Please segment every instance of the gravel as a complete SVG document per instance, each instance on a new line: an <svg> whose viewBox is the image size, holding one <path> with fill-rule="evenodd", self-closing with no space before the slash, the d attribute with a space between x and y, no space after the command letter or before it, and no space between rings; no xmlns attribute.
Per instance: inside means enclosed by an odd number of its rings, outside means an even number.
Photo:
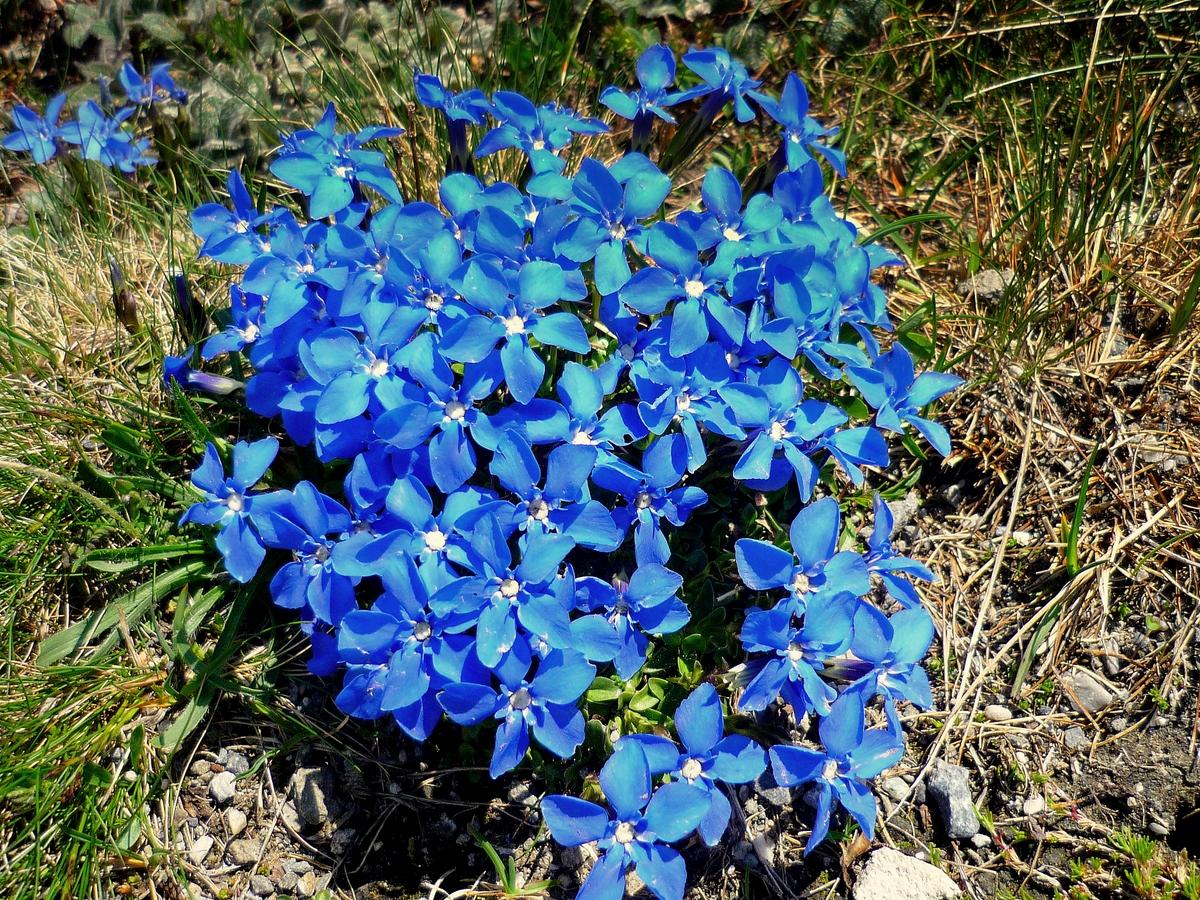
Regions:
<svg viewBox="0 0 1200 900"><path fill-rule="evenodd" d="M268 876L257 874L253 874L250 879L250 888L252 892L262 897L267 897L275 892L275 885Z"/></svg>
<svg viewBox="0 0 1200 900"><path fill-rule="evenodd" d="M979 299L992 304L1001 300L1008 287L1013 281L1015 277L1014 270L1007 268L1002 270L986 269L959 283L955 289L958 294L965 297L973 294Z"/></svg>
<svg viewBox="0 0 1200 900"><path fill-rule="evenodd" d="M1074 667L1063 678L1063 683L1072 707L1079 711L1085 710L1094 715L1103 711L1114 702L1115 697L1097 677L1086 669Z"/></svg>
<svg viewBox="0 0 1200 900"><path fill-rule="evenodd" d="M188 852L188 857L191 863L197 867L202 866L208 854L211 850L215 842L212 836L206 834L194 840Z"/></svg>
<svg viewBox="0 0 1200 900"><path fill-rule="evenodd" d="M253 841L241 839L230 842L226 851L226 858L230 864L238 866L252 865L257 862L260 854L260 845Z"/></svg>
<svg viewBox="0 0 1200 900"><path fill-rule="evenodd" d="M873 852L854 886L853 894L854 900L953 900L961 896L961 892L953 880L943 871L930 864L908 856L892 848L884 847Z"/></svg>
<svg viewBox="0 0 1200 900"><path fill-rule="evenodd" d="M774 778L772 771L768 768L753 783L755 792L770 805L781 808L785 808L791 804L791 790L778 785Z"/></svg>
<svg viewBox="0 0 1200 900"><path fill-rule="evenodd" d="M236 836L242 832L246 827L248 822L247 817L244 812L236 808L232 808L226 812L226 820L228 832L231 837Z"/></svg>

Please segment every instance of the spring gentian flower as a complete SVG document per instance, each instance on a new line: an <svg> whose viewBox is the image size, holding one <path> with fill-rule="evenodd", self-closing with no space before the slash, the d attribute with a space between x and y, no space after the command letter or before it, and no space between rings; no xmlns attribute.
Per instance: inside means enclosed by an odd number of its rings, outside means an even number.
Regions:
<svg viewBox="0 0 1200 900"><path fill-rule="evenodd" d="M915 377L912 356L898 340L887 353L882 354L875 360L873 368L847 367L847 373L868 404L876 410L876 422L878 426L894 432L903 433L905 421L914 426L943 457L950 453L950 439L946 427L917 415L918 410L963 384L963 378L948 373L927 372Z"/></svg>
<svg viewBox="0 0 1200 900"><path fill-rule="evenodd" d="M824 667L825 660L843 653L851 645L854 616L860 601L850 592L833 594L816 594L809 598L802 625L796 628L794 613L785 604L768 611L756 608L748 611L740 636L743 645L748 652L766 652L774 656L747 663L747 672L756 672L743 693L739 705L742 711L762 711L781 694L793 708L797 719L811 711L824 716L837 693L818 674Z"/></svg>
<svg viewBox="0 0 1200 900"><path fill-rule="evenodd" d="M360 184L369 186L394 203L402 203L402 197L382 153L362 149L362 145L374 139L395 137L405 133L401 127L368 126L355 134L340 134L336 132L336 111L331 102L322 117L312 129L303 130L285 139L282 154L270 166L270 171L287 184L299 190L309 198L309 214L312 219L320 219L338 213L357 199L357 189Z"/></svg>
<svg viewBox="0 0 1200 900"><path fill-rule="evenodd" d="M208 338L204 343L201 354L204 359L209 360L223 353L236 352L257 341L262 332L262 317L263 311L262 298L255 295L247 294L237 283L230 284L230 322L223 331Z"/></svg>
<svg viewBox="0 0 1200 900"><path fill-rule="evenodd" d="M690 613L677 595L683 584L683 577L656 563L646 563L638 566L628 581L618 577L609 582L590 576L579 577L576 582L577 607L589 612L601 611L619 639L620 648L613 660L618 675L624 680L630 680L646 662L648 643L645 634L668 634L679 630L690 620Z"/></svg>
<svg viewBox="0 0 1200 900"><path fill-rule="evenodd" d="M178 88L169 72L170 63L157 64L151 68L149 75L144 78L131 63L126 61L118 73L118 80L132 103L138 105L149 105L168 96L179 103L186 103L189 92Z"/></svg>
<svg viewBox="0 0 1200 900"><path fill-rule="evenodd" d="M555 153L567 145L575 134L598 134L608 132L608 126L596 119L576 116L572 111L551 103L538 108L524 96L511 92L499 91L492 95L492 114L499 124L484 136L474 152L478 159L505 148L519 147L524 151L535 174L561 171L565 163Z"/></svg>
<svg viewBox="0 0 1200 900"><path fill-rule="evenodd" d="M804 149L812 149L824 156L843 179L847 174L845 154L841 151L827 146L820 141L837 136L838 127L825 128L809 115L809 98L803 83L797 75L789 73L780 100L776 102L757 98L767 113L783 127L783 143L780 149L784 166L776 165L777 170L798 170L810 158Z"/></svg>
<svg viewBox="0 0 1200 900"><path fill-rule="evenodd" d="M578 892L576 900L620 900L624 892L626 869L632 866L658 900L682 900L686 879L686 865L678 852L665 844L685 838L704 818L710 806L709 795L699 787L680 781L665 784L651 794L651 771L644 750L637 742L621 742L600 771L599 781L614 816L596 804L566 795L551 795L542 800L541 811L555 841L565 846L577 846L596 840L601 855Z"/></svg>
<svg viewBox="0 0 1200 900"><path fill-rule="evenodd" d="M836 498L826 497L802 508L790 526L791 553L764 541L752 539L739 539L734 547L739 574L745 584L753 590L764 591L786 588L790 593L784 605L794 614L803 615L809 597L814 594L847 592L861 597L871 590L867 563L861 555L850 550L837 551L841 530L840 508Z"/></svg>
<svg viewBox="0 0 1200 900"><path fill-rule="evenodd" d="M893 731L900 733L894 705L895 700L906 700L923 709L932 709L934 705L930 683L927 674L920 664L928 651L936 632L933 620L923 608L902 609L889 617L872 605L864 602L855 615L854 636L850 651L859 660L870 665L870 670L861 676L849 689L861 691L864 700L880 693L884 698L890 724L894 723Z"/></svg>
<svg viewBox="0 0 1200 900"><path fill-rule="evenodd" d="M937 580L935 574L926 566L915 559L897 554L892 546L891 537L894 526L894 517L887 503L877 491L873 499L874 525L868 541L868 551L865 557L869 571L880 576L889 595L908 608L921 607L921 599L912 583L901 574L923 581L930 582Z"/></svg>
<svg viewBox="0 0 1200 900"><path fill-rule="evenodd" d="M180 525L188 522L221 527L215 542L224 559L226 568L235 580L245 584L254 576L265 557L265 546L250 522L256 503L262 495L253 495L248 492L263 476L278 452L279 442L275 437L267 437L251 444L241 440L235 445L233 453L233 474L227 478L215 447L208 442L203 462L193 473L191 483L204 494L206 499L189 507L178 521Z"/></svg>
<svg viewBox="0 0 1200 900"><path fill-rule="evenodd" d="M447 173L462 172L473 174L474 168L473 159L467 146L467 124L479 126L484 125L484 114L491 110L491 105L482 91L478 89L472 89L455 94L447 90L436 75L424 74L414 68L414 84L418 102L427 107L440 110L443 114L447 130L449 145L449 155L446 169Z"/></svg>
<svg viewBox="0 0 1200 900"><path fill-rule="evenodd" d="M835 797L858 823L868 840L873 838L877 809L875 798L864 782L878 775L902 756L904 748L900 739L884 729L865 729L863 700L857 691L845 691L837 700L819 726L819 732L825 752L797 746L777 746L770 750L772 768L777 784L786 787L795 787L815 781L819 791L814 827L805 849L806 856L827 837L832 803Z"/></svg>
<svg viewBox="0 0 1200 900"><path fill-rule="evenodd" d="M673 525L682 526L692 511L707 502L707 494L697 486L676 487L687 473L688 456L685 440L679 435L668 435L654 441L643 455L643 470L638 470L626 463L615 461L595 470L592 475L593 483L619 494L627 503L613 510L613 518L623 533L635 522L635 551L639 566L651 563L663 564L669 559L670 550L659 521L663 517Z"/></svg>
<svg viewBox="0 0 1200 900"><path fill-rule="evenodd" d="M121 129L119 125L134 114L135 108L131 106L118 110L112 118L107 117L95 102L88 100L77 109L75 120L64 125L57 134L67 143L80 146L81 155L86 159L98 161L105 166L116 167L127 173L132 172L137 165L152 164L156 161L144 155L150 144L146 138L134 141L131 134Z"/></svg>
<svg viewBox="0 0 1200 900"><path fill-rule="evenodd" d="M521 665L503 665L498 672L501 683L498 691L489 685L461 683L447 685L438 695L438 701L453 721L465 725L475 725L489 717L500 721L489 771L494 780L518 765L528 752L530 733L543 746L559 757L570 758L585 737L584 717L575 704L594 680L596 669L579 652L555 650L540 662L537 673L532 680L526 680L526 671L530 660L522 645L513 653Z"/></svg>
<svg viewBox="0 0 1200 900"><path fill-rule="evenodd" d="M232 205L232 210L219 203L207 203L196 208L192 213L190 219L193 232L204 241L197 256L211 258L218 262L239 265L249 265L261 254L270 252L270 241L256 229L275 220L283 213L282 207L261 216L238 170L232 168L227 179L227 187Z"/></svg>
<svg viewBox="0 0 1200 900"><path fill-rule="evenodd" d="M675 82L676 62L673 51L665 45L659 44L650 47L642 53L637 62L636 69L640 90L629 93L623 92L615 86L606 87L599 97L600 102L622 118L632 120L633 130L629 148L631 152L644 153L649 150L653 121L657 118L674 125L676 119L665 110L674 102L667 96L667 88Z"/></svg>
<svg viewBox="0 0 1200 900"><path fill-rule="evenodd" d="M163 383L169 390L173 380L184 390L200 390L220 396L224 396L244 387L243 381L194 369L191 364L193 356L191 348L187 353L179 356L166 355L164 359L164 374Z"/></svg>
<svg viewBox="0 0 1200 900"><path fill-rule="evenodd" d="M40 117L26 106L16 106L12 113L12 120L16 130L2 138L2 146L8 150L30 152L34 162L40 165L49 161L57 152L57 140L62 130L58 127L58 120L66 100L66 94L58 94L48 102L44 116Z"/></svg>
<svg viewBox="0 0 1200 900"><path fill-rule="evenodd" d="M705 683L695 689L677 708L674 718L676 728L684 747L683 752L669 739L654 735L634 734L623 737L617 742L632 741L642 744L654 774L669 773L673 779L702 788L709 796L710 804L708 812L700 824L699 833L710 848L720 842L732 812L728 799L717 783L742 784L752 781L766 770L767 755L757 743L742 735L724 735L724 724L720 700L711 684Z"/></svg>

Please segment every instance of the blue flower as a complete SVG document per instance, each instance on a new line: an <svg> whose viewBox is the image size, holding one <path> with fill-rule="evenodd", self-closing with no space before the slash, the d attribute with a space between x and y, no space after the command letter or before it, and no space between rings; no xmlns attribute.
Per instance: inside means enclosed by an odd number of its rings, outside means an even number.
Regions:
<svg viewBox="0 0 1200 900"><path fill-rule="evenodd" d="M827 146L821 140L836 136L839 130L835 127L826 129L808 115L809 99L803 83L794 73L789 73L780 100L776 102L758 98L764 109L774 120L783 126L783 143L781 150L788 170L800 169L810 157L803 151L809 148L818 152L827 159L838 174L844 178L847 174L845 153Z"/></svg>
<svg viewBox="0 0 1200 900"><path fill-rule="evenodd" d="M262 298L255 295L247 294L237 283L230 284L230 322L223 331L208 338L204 343L201 354L204 359L209 360L223 353L236 352L257 341L262 331L262 321L263 309Z"/></svg>
<svg viewBox="0 0 1200 900"><path fill-rule="evenodd" d="M576 116L572 111L551 103L538 108L524 96L511 92L500 91L493 94L491 113L499 124L487 133L476 148L475 157L481 158L505 148L519 147L524 151L535 174L561 172L565 162L555 154L570 142L574 134L598 134L608 132L608 126L596 119Z"/></svg>
<svg viewBox="0 0 1200 900"><path fill-rule="evenodd" d="M820 593L833 594L848 592L856 596L866 595L870 589L868 565L861 555L852 551L837 551L841 530L840 508L837 501L830 496L805 506L793 520L789 531L792 553L763 541L751 539L739 539L735 546L738 571L744 583L753 590L764 591L785 588L790 592L783 605L793 614L803 615L810 596Z"/></svg>
<svg viewBox="0 0 1200 900"><path fill-rule="evenodd" d="M902 740L884 729L865 729L863 700L857 692L848 691L840 695L827 716L820 721L819 732L825 752L797 746L777 746L770 750L772 769L777 783L785 787L794 787L815 781L819 790L814 827L805 849L806 856L827 837L832 804L834 797L854 817L868 840L873 838L877 807L873 794L863 782L876 776L900 759L903 753Z"/></svg>
<svg viewBox="0 0 1200 900"><path fill-rule="evenodd" d="M596 464L597 450L590 446L570 444L555 447L548 456L544 486L539 487L542 477L540 468L529 446L520 436L509 430L499 441L489 468L503 486L517 496L518 500L512 510L512 524L529 535L536 533L559 533L571 537L578 545L603 552L611 552L619 548L624 530L619 528L604 505L590 498L587 492L588 479Z"/></svg>
<svg viewBox="0 0 1200 900"><path fill-rule="evenodd" d="M950 453L950 438L945 426L918 416L918 410L955 389L963 383L963 379L955 375L938 372L927 372L915 377L912 356L901 343L895 342L887 353L882 354L875 360L873 368L847 367L847 373L868 404L876 410L876 422L879 427L903 434L905 421L914 426L943 457Z"/></svg>
<svg viewBox="0 0 1200 900"><path fill-rule="evenodd" d="M889 595L908 608L921 607L921 599L912 583L901 575L929 582L936 581L936 576L928 567L914 559L897 554L892 547L891 536L894 525L894 519L886 500L877 492L873 496L874 526L868 541L868 552L865 557L869 571L880 576Z"/></svg>
<svg viewBox="0 0 1200 900"><path fill-rule="evenodd" d="M336 133L336 111L331 102L322 117L315 126L286 137L280 157L271 164L270 171L287 184L299 190L309 198L309 216L318 219L336 214L356 200L358 185L362 184L372 188L394 203L403 201L382 153L361 149L363 144L375 139L395 137L404 133L402 128L378 126L370 126L353 135Z"/></svg>
<svg viewBox="0 0 1200 900"><path fill-rule="evenodd" d="M709 48L700 50L692 50L682 56L682 62L702 79L699 85L671 96L671 103L675 104L706 95L718 110L730 100L734 100L736 119L742 123L748 122L754 118L754 113L744 97L750 96L761 104L773 102L770 98L755 89L761 85L761 81L752 78L742 64L731 57L727 51L721 48Z"/></svg>
<svg viewBox="0 0 1200 900"><path fill-rule="evenodd" d="M639 566L654 563L662 564L668 562L670 551L659 521L662 517L675 526L683 525L692 511L707 502L707 494L697 486L676 487L687 473L688 454L685 441L680 435L670 435L655 440L643 455L643 471L621 461L614 461L593 471L592 476L593 483L616 493L627 502L613 511L613 518L623 533L635 522L635 551Z"/></svg>
<svg viewBox="0 0 1200 900"><path fill-rule="evenodd" d="M674 53L665 45L659 44L650 47L641 54L636 65L636 71L641 90L629 93L623 92L615 86L606 87L599 97L599 102L622 118L633 121L633 131L630 146L631 152L644 153L649 149L653 122L656 118L668 123L675 124L675 118L665 110L675 101L668 97L667 88L675 81L676 65Z"/></svg>
<svg viewBox="0 0 1200 900"><path fill-rule="evenodd" d="M98 161L105 166L116 167L127 173L132 173L137 165L153 165L157 160L146 156L149 145L148 139L134 140L131 134L121 129L121 124L135 113L135 108L131 106L118 110L112 118L107 117L95 102L89 100L80 106L76 114L76 120L69 122L57 131L60 138L67 143L79 146L81 154L85 159Z"/></svg>
<svg viewBox="0 0 1200 900"><path fill-rule="evenodd" d="M232 169L227 177L227 187L233 207L232 211L219 203L204 203L192 212L190 219L193 232L204 241L197 256L211 258L218 262L239 265L248 265L260 255L270 252L270 241L256 229L277 220L285 211L281 208L260 215L238 170Z"/></svg>
<svg viewBox="0 0 1200 900"><path fill-rule="evenodd" d="M635 742L641 744L654 774L669 773L673 779L701 788L709 795L709 809L698 830L708 846L716 846L728 825L732 810L729 802L717 783L742 784L752 781L766 770L767 756L761 746L743 735L725 735L721 703L712 684L705 683L696 688L677 708L674 718L676 728L685 749L681 751L670 739L654 735L633 734L623 737L616 743Z"/></svg>
<svg viewBox="0 0 1200 900"><path fill-rule="evenodd" d="M484 114L491 111L491 105L481 90L473 89L456 94L447 90L437 76L414 69L414 84L418 102L427 107L440 110L444 116L450 147L446 173L460 172L473 173L474 165L467 143L467 124L479 126L484 124Z"/></svg>
<svg viewBox="0 0 1200 900"><path fill-rule="evenodd" d="M748 652L765 652L773 655L751 661L745 671L752 676L740 699L739 708L744 711L762 711L781 694L793 708L797 719L810 711L825 716L836 693L819 675L826 659L842 654L851 645L855 612L860 602L853 593L844 592L836 594L822 593L809 597L801 626L795 626L796 613L785 604L770 610L752 608L748 612L739 638Z"/></svg>
<svg viewBox="0 0 1200 900"><path fill-rule="evenodd" d="M188 98L188 92L177 87L169 71L170 63L157 64L151 68L149 75L144 78L131 63L126 61L118 73L118 80L132 103L139 105L149 105L162 100L167 96L181 104L186 103Z"/></svg>
<svg viewBox="0 0 1200 900"><path fill-rule="evenodd" d="M180 525L189 522L220 527L215 543L224 558L226 568L235 580L245 584L255 575L265 557L265 546L251 523L251 517L262 504L263 495L249 494L250 489L260 481L278 452L279 442L275 437L267 437L252 444L242 441L237 443L233 452L233 474L227 478L215 447L208 442L203 462L193 473L191 483L204 494L206 499L189 507L178 521Z"/></svg>
<svg viewBox="0 0 1200 900"><path fill-rule="evenodd" d="M545 364L529 345L529 337L533 336L541 343L584 354L590 352L590 344L582 324L574 313L563 312L546 314L541 311L564 297L566 284L562 268L555 262L534 260L523 264L513 286L500 270L488 263L473 259L459 280L459 291L468 302L483 313L460 320L447 329L439 346L439 352L448 359L458 362L483 362L495 353L497 343L503 341L499 354L507 387L519 403L530 403L540 387L545 373Z"/></svg>
<svg viewBox="0 0 1200 900"><path fill-rule="evenodd" d="M856 614L851 652L857 659L869 665L871 669L860 677L849 689L860 690L865 700L879 693L885 698L885 708L894 724L893 730L899 735L899 725L893 705L896 700L906 700L924 709L932 709L934 704L929 679L920 664L928 651L936 632L932 619L923 608L902 609L889 617L870 604L863 603Z"/></svg>
<svg viewBox="0 0 1200 900"><path fill-rule="evenodd" d="M565 795L549 795L542 800L541 811L553 838L564 846L577 846L596 840L601 855L577 894L576 900L620 900L624 892L626 871L631 865L658 900L682 900L686 879L686 865L678 852L666 844L685 838L704 818L710 806L709 795L702 789L682 781L665 784L651 794L651 770L642 746L633 741L620 743L601 770L599 780L614 817L597 804Z"/></svg>
<svg viewBox="0 0 1200 900"><path fill-rule="evenodd" d="M518 765L528 752L530 733L543 746L559 757L570 758L584 738L584 717L574 704L594 680L596 669L580 653L568 650L551 652L539 665L534 679L526 680L530 657L514 653L520 664L503 666L498 673L501 682L498 690L488 685L461 683L447 685L438 695L438 701L453 721L464 725L477 724L489 717L500 721L489 771L493 780Z"/></svg>
<svg viewBox="0 0 1200 900"><path fill-rule="evenodd" d="M527 537L519 564L515 568L504 530L493 513L481 517L473 531L466 566L476 574L440 589L431 602L434 611L445 616L455 613L477 618L476 640L478 657L487 667L496 667L518 642L518 623L527 632L544 640L554 649L571 649L569 609L574 605L574 597L566 605L555 589L560 564L574 545L574 539L560 534L534 532Z"/></svg>
<svg viewBox="0 0 1200 900"><path fill-rule="evenodd" d="M58 94L47 103L45 116L41 117L26 107L18 105L13 109L12 116L15 131L3 137L2 146L7 150L30 152L35 164L46 164L57 152L57 139L63 133L58 124L58 120L66 100L66 94Z"/></svg>
<svg viewBox="0 0 1200 900"><path fill-rule="evenodd" d="M576 582L577 607L589 612L603 611L606 620L617 636L619 648L613 659L617 674L624 680L630 680L646 662L648 643L645 634L668 634L679 630L690 620L690 613L677 594L683 583L682 577L655 562L639 565L627 582L617 577L610 583L591 576L580 577Z"/></svg>
<svg viewBox="0 0 1200 900"><path fill-rule="evenodd" d="M739 423L753 438L734 468L734 477L746 481L750 486L768 490L780 487L793 473L804 501L810 497L819 477L819 468L813 457L826 452L838 462L857 485L864 479L859 465L888 466L888 448L881 434L869 426L838 429L849 420L845 411L819 400L802 400L803 386L800 376L786 359L777 357L761 370L750 373L751 383L723 385L719 390Z"/></svg>

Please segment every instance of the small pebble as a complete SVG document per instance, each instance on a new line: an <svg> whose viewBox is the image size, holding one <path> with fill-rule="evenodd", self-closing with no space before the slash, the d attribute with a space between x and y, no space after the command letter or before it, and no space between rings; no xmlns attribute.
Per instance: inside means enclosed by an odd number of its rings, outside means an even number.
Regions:
<svg viewBox="0 0 1200 900"><path fill-rule="evenodd" d="M242 775L249 771L250 765L248 758L240 752L227 750L223 748L217 755L217 763L224 767L225 770L231 772L235 775Z"/></svg>
<svg viewBox="0 0 1200 900"><path fill-rule="evenodd" d="M218 806L231 802L236 795L236 776L230 772L221 772L214 776L208 787L210 797Z"/></svg>
<svg viewBox="0 0 1200 900"><path fill-rule="evenodd" d="M344 855L352 846L356 838L357 833L355 829L351 828L342 828L337 830L331 838L330 847L331 852L336 856Z"/></svg>
<svg viewBox="0 0 1200 900"><path fill-rule="evenodd" d="M286 869L299 875L308 873L312 871L312 865L309 861L301 859L293 859L284 864Z"/></svg>
<svg viewBox="0 0 1200 900"><path fill-rule="evenodd" d="M211 771L211 762L207 760L197 760L192 765L190 769L191 774L198 777L207 774Z"/></svg>
<svg viewBox="0 0 1200 900"><path fill-rule="evenodd" d="M316 879L312 872L307 872L299 878L295 887L296 896L303 898L313 897L316 891Z"/></svg>
<svg viewBox="0 0 1200 900"><path fill-rule="evenodd" d="M1035 816L1045 811L1046 807L1045 799L1039 793L1028 798L1024 803L1022 808L1025 815L1030 816Z"/></svg>
<svg viewBox="0 0 1200 900"><path fill-rule="evenodd" d="M295 888L299 880L299 876L293 872L287 872L277 881L278 888L282 891L290 891Z"/></svg>
<svg viewBox="0 0 1200 900"><path fill-rule="evenodd" d="M981 832L971 838L971 842L973 846L979 849L983 849L990 846L992 842L990 835Z"/></svg>
<svg viewBox="0 0 1200 900"><path fill-rule="evenodd" d="M241 833L247 826L247 817L240 809L232 808L226 812L227 825L230 836L235 836Z"/></svg>
<svg viewBox="0 0 1200 900"><path fill-rule="evenodd" d="M894 800L898 802L903 801L910 791L910 786L900 777L893 776L888 778L883 782L882 787L885 793Z"/></svg>
<svg viewBox="0 0 1200 900"><path fill-rule="evenodd" d="M1169 828L1158 822L1153 820L1148 823L1148 827L1150 831L1161 836L1167 836L1171 833Z"/></svg>
<svg viewBox="0 0 1200 900"><path fill-rule="evenodd" d="M1013 718L1011 710L1005 706L997 704L987 706L984 710L985 717L991 721L998 722L1007 721Z"/></svg>
<svg viewBox="0 0 1200 900"><path fill-rule="evenodd" d="M1063 740L1068 749L1074 750L1087 742L1087 738L1086 734L1082 728L1078 726L1069 726L1063 734Z"/></svg>
<svg viewBox="0 0 1200 900"><path fill-rule="evenodd" d="M271 879L264 875L256 874L251 876L250 881L250 887L252 891L262 897L267 897L275 892L275 886Z"/></svg>
<svg viewBox="0 0 1200 900"><path fill-rule="evenodd" d="M250 840L240 839L230 842L226 850L226 857L230 864L238 866L252 865L257 862L260 852L260 848L258 844Z"/></svg>
<svg viewBox="0 0 1200 900"><path fill-rule="evenodd" d="M189 859L194 866L202 866L215 841L213 837L206 834L196 839L188 852Z"/></svg>

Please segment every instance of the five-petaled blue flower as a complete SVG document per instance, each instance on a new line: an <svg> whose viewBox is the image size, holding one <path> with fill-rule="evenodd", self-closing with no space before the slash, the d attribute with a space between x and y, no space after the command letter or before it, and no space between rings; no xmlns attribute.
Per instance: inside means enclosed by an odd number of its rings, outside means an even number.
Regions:
<svg viewBox="0 0 1200 900"><path fill-rule="evenodd" d="M61 134L58 120L66 100L66 94L58 94L48 102L45 116L39 116L33 111L26 107L18 105L13 109L12 118L16 130L3 138L2 145L7 150L29 152L36 164L44 164L54 156L57 150L57 139Z"/></svg>

